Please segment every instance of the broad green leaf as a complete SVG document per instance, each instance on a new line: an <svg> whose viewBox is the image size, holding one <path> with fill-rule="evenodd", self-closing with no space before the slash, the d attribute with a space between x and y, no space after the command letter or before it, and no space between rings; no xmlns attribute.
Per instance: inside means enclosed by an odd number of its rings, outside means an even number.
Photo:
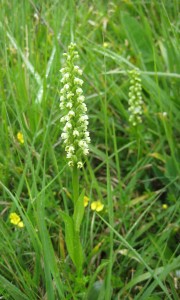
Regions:
<svg viewBox="0 0 180 300"><path fill-rule="evenodd" d="M81 244L80 239L79 232L77 231L75 231L75 225L72 217L61 211L60 214L65 224L65 240L68 252L77 270L80 271L82 267L83 259L83 253Z"/></svg>
<svg viewBox="0 0 180 300"><path fill-rule="evenodd" d="M73 220L70 216L65 213L61 211L60 210L60 214L65 224L65 240L68 252L71 258L75 265L74 254L74 225Z"/></svg>
<svg viewBox="0 0 180 300"><path fill-rule="evenodd" d="M78 271L80 272L82 268L83 260L83 253L82 246L80 240L79 232L75 231L77 232L74 232L74 263Z"/></svg>
<svg viewBox="0 0 180 300"><path fill-rule="evenodd" d="M91 288L91 290L89 291L87 299L89 300L93 299L94 300L98 300L101 292L104 286L104 282L102 281L96 281Z"/></svg>
<svg viewBox="0 0 180 300"><path fill-rule="evenodd" d="M165 173L167 177L167 178L172 179L179 175L179 173L177 169L177 166L174 159L172 157L168 156L166 158L166 173Z"/></svg>
<svg viewBox="0 0 180 300"><path fill-rule="evenodd" d="M85 194L84 190L83 190L76 203L75 204L75 208L73 217L74 223L74 227L75 231L80 231L80 225L81 225L84 214L84 194Z"/></svg>

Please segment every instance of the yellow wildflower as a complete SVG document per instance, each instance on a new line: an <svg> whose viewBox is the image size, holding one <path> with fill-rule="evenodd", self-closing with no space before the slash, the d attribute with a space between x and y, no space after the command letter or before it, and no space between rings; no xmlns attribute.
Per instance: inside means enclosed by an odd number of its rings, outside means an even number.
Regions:
<svg viewBox="0 0 180 300"><path fill-rule="evenodd" d="M162 209L166 210L168 207L168 205L167 204L163 204L162 207Z"/></svg>
<svg viewBox="0 0 180 300"><path fill-rule="evenodd" d="M99 212L103 210L104 206L104 204L101 204L103 203L99 200L97 201L93 201L91 204L91 208L94 212L95 211Z"/></svg>
<svg viewBox="0 0 180 300"><path fill-rule="evenodd" d="M15 225L16 225L21 228L24 227L24 224L21 220L19 216L20 215L18 215L15 213L11 213L9 217L10 219L10 223L14 224Z"/></svg>
<svg viewBox="0 0 180 300"><path fill-rule="evenodd" d="M20 132L17 133L17 138L20 143L23 144L24 144L24 138L22 133Z"/></svg>
<svg viewBox="0 0 180 300"><path fill-rule="evenodd" d="M87 207L89 202L89 198L86 196L84 196L84 207Z"/></svg>
<svg viewBox="0 0 180 300"><path fill-rule="evenodd" d="M17 225L18 227L23 228L24 226L24 224L21 220Z"/></svg>
<svg viewBox="0 0 180 300"><path fill-rule="evenodd" d="M103 45L104 48L108 48L109 47L109 43L108 42L104 42Z"/></svg>
<svg viewBox="0 0 180 300"><path fill-rule="evenodd" d="M10 217L10 222L15 225L17 225L20 221L20 217L15 213L11 213L9 217Z"/></svg>

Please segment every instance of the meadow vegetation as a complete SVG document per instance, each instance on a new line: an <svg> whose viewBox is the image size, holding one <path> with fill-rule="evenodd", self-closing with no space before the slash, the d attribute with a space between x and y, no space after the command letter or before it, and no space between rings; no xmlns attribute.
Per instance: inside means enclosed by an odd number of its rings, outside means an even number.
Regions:
<svg viewBox="0 0 180 300"><path fill-rule="evenodd" d="M180 187L180 113L180 63L179 24L178 13L180 6L180 1L156 0L150 1L122 0L74 1L0 0L0 132L1 139L0 151L0 298L7 300L57 300L61 299L114 300L178 300L180 296ZM59 72L64 63L64 54L71 42L75 42L79 55L78 64L82 70L83 88L89 121L88 128L90 135L89 153L83 162L83 168L79 170L79 190L84 192L84 214L79 235L83 253L83 268L80 275L68 250L64 214L71 216L73 212L73 189L71 168L68 166L61 136L63 129L62 112L59 106L62 74ZM131 74L136 68L140 77L139 91L142 95L141 122L132 125L131 119L132 109L129 110L132 83Z"/></svg>

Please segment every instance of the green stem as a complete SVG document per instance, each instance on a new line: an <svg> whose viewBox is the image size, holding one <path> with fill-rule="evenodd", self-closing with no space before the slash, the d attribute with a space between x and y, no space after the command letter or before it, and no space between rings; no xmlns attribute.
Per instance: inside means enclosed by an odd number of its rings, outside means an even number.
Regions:
<svg viewBox="0 0 180 300"><path fill-rule="evenodd" d="M72 177L73 193L73 197L74 205L75 205L79 197L79 176L77 166L74 166L73 168Z"/></svg>
<svg viewBox="0 0 180 300"><path fill-rule="evenodd" d="M82 277L82 266L83 260L79 259L83 257L83 253L81 256L80 254L82 250L81 246L80 237L80 232L78 231L74 231L74 254L76 259L76 263L78 260L78 264L76 264L76 268L78 280L81 281ZM72 176L73 194L74 210L75 213L76 206L79 196L79 174L77 166L74 166L73 169Z"/></svg>

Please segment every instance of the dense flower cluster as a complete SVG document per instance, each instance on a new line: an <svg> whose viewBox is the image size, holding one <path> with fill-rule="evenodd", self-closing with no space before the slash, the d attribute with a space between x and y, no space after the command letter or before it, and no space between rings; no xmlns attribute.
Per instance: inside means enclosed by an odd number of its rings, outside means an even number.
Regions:
<svg viewBox="0 0 180 300"><path fill-rule="evenodd" d="M129 122L134 126L138 125L137 124L142 122L142 107L143 103L142 98L142 88L140 74L138 70L136 69L129 71L130 79L129 98L129 109L128 109L130 113Z"/></svg>
<svg viewBox="0 0 180 300"><path fill-rule="evenodd" d="M89 132L87 131L88 121L88 117L86 113L87 109L86 105L84 102L85 98L83 95L82 84L83 86L83 79L79 78L82 74L82 70L75 64L75 60L78 58L78 54L75 50L76 46L74 43L71 43L68 48L68 52L63 54L66 60L65 66L59 71L62 73L62 77L61 81L63 85L62 89L60 91L60 108L62 111L63 115L60 120L63 124L63 132L61 136L64 146L65 146L66 156L68 160L68 165L71 166L77 165L78 168L82 168L83 165L82 160L82 156L88 154L89 150L88 145L90 142Z"/></svg>

